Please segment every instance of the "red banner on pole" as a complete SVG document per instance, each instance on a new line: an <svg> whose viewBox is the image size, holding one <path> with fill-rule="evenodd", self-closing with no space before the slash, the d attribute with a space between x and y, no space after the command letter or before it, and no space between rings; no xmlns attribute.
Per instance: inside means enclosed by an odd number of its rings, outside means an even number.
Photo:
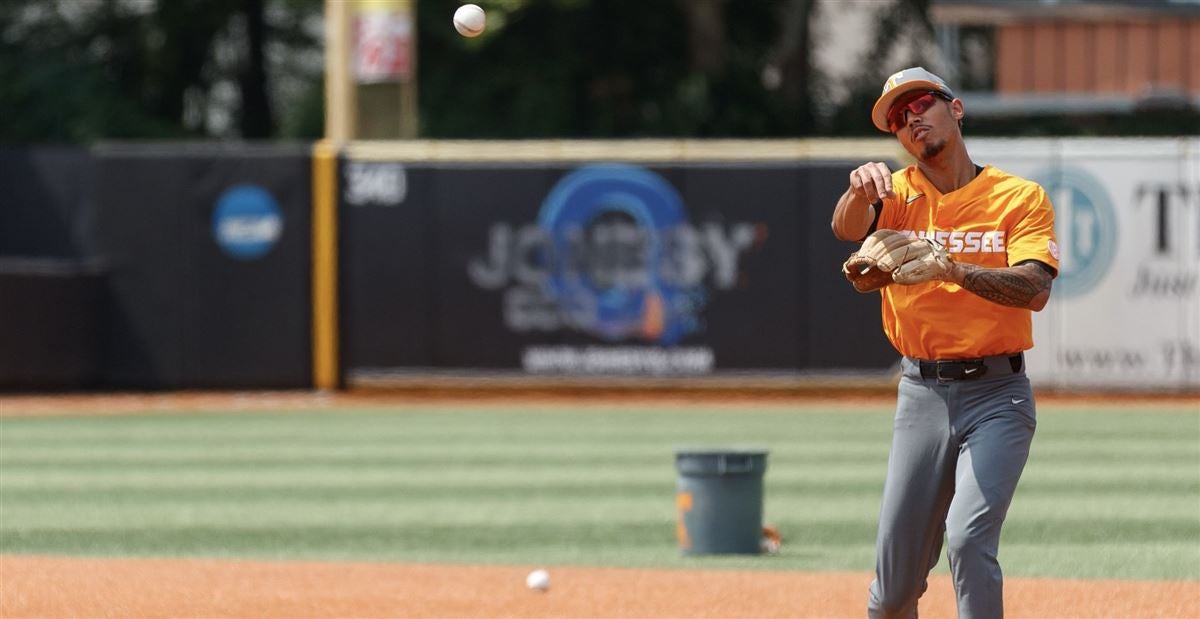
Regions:
<svg viewBox="0 0 1200 619"><path fill-rule="evenodd" d="M412 14L405 10L385 10L360 11L354 18L354 72L357 83L372 83L408 81L413 75L413 25Z"/></svg>

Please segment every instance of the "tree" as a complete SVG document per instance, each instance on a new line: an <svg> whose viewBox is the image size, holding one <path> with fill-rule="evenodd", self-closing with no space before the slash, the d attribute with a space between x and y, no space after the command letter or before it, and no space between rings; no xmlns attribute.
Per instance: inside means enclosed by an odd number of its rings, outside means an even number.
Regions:
<svg viewBox="0 0 1200 619"><path fill-rule="evenodd" d="M419 93L423 137L616 137L683 136L694 137L804 135L812 132L808 101L814 80L809 61L807 23L814 0L783 3L772 0L686 0L648 5L644 0L511 0L488 5L489 31L477 39L460 38L448 24L458 0L422 0L418 3L419 37ZM777 90L764 86L763 71L772 60L787 68ZM788 33L788 45L779 45L784 17L800 20Z"/></svg>
<svg viewBox="0 0 1200 619"><path fill-rule="evenodd" d="M418 20L418 87L422 137L755 137L814 134L811 97L820 79L812 69L810 24L816 0L680 0L647 4L644 0L480 0L489 12L489 32L474 40L458 36L449 20L461 0L415 0ZM22 120L0 127L0 140L11 142L51 141L85 143L103 139L164 139L318 137L322 132L321 0L8 0L0 5L0 106Z"/></svg>
<svg viewBox="0 0 1200 619"><path fill-rule="evenodd" d="M830 122L830 132L835 135L878 135L877 129L871 124L869 111L878 97L884 80L899 68L913 66L929 66L928 43L933 40L934 30L929 13L930 0L897 0L879 7L871 40L876 42L866 53L859 64L864 69L850 85L850 95L845 103L836 110Z"/></svg>
<svg viewBox="0 0 1200 619"><path fill-rule="evenodd" d="M0 8L0 106L22 121L0 126L0 140L11 142L51 141L74 142L127 138L191 138L220 135L260 138L278 136L277 109L271 97L273 78L278 77L266 52L271 45L279 46L284 57L291 48L317 47L317 39L303 28L305 18L321 14L322 0L160 0L145 4L111 0L7 0ZM306 77L319 83L319 72ZM318 135L319 125L308 132Z"/></svg>

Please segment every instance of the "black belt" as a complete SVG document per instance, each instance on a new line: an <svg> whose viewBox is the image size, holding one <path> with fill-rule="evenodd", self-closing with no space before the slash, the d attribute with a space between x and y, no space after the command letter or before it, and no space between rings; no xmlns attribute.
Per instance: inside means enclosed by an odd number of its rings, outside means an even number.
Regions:
<svg viewBox="0 0 1200 619"><path fill-rule="evenodd" d="M1023 352L1012 355L996 356L976 359L931 361L914 359L919 366L922 377L928 379L936 379L943 382L978 379L991 371L994 375L998 373L1007 374L1017 374L1023 369Z"/></svg>

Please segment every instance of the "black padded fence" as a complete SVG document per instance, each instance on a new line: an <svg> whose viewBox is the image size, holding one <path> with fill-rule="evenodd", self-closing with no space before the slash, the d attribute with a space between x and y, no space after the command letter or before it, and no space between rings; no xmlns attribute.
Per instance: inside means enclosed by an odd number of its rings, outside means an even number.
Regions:
<svg viewBox="0 0 1200 619"><path fill-rule="evenodd" d="M79 147L40 146L23 148L13 147L0 148L0 256L13 256L78 260L87 256L91 250L89 234L93 161L89 150Z"/></svg>
<svg viewBox="0 0 1200 619"><path fill-rule="evenodd" d="M569 163L496 164L345 160L340 185L342 360L347 371L421 368L514 371L542 374L692 375L728 371L874 370L890 367L896 358L881 332L877 298L854 293L839 274L840 263L853 246L834 240L828 226L832 209L856 163L835 161L796 162L619 164Z"/></svg>
<svg viewBox="0 0 1200 619"><path fill-rule="evenodd" d="M108 284L112 307L106 326L111 339L103 370L105 384L116 387L159 388L277 388L309 386L311 379L310 325L311 161L306 147L204 147L184 146L115 146L96 149L96 251L111 267Z"/></svg>
<svg viewBox="0 0 1200 619"><path fill-rule="evenodd" d="M341 370L439 370L571 375L694 375L715 373L880 370L896 360L880 331L877 298L857 294L840 278L839 265L852 246L832 239L827 222L854 161L602 163L565 161L506 163L342 159L339 163L339 325ZM90 149L39 148L3 151L0 258L10 261L0 289L7 345L0 363L0 388L286 388L312 385L311 160L308 146L180 145L106 145Z"/></svg>
<svg viewBox="0 0 1200 619"><path fill-rule="evenodd" d="M0 390L87 388L100 386L106 336L103 326L106 316L105 272L101 266L63 258L0 258L0 343Z"/></svg>

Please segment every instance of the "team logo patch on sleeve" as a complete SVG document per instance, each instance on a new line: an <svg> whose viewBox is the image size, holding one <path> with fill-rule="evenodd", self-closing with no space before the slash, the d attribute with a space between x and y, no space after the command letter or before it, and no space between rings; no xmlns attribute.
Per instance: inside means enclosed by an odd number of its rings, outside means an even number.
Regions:
<svg viewBox="0 0 1200 619"><path fill-rule="evenodd" d="M1049 239L1047 243L1048 250L1051 256L1056 260L1060 260L1059 252L1059 248L1057 243L1053 239Z"/></svg>

